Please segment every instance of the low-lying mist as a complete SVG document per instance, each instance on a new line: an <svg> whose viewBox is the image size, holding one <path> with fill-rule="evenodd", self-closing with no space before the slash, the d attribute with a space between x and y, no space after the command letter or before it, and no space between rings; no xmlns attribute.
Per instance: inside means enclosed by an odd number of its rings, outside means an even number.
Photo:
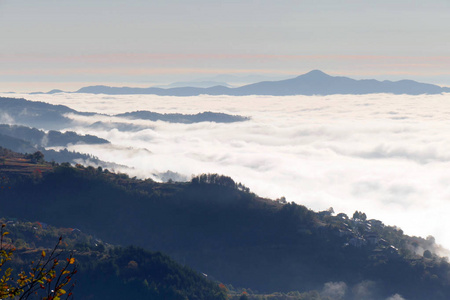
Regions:
<svg viewBox="0 0 450 300"><path fill-rule="evenodd" d="M77 94L55 94L51 95L19 95L27 99L66 105L77 110L113 114L142 110L164 113L178 113L193 114L206 111L218 112L251 117L248 121L224 124L206 122L189 124L129 120L100 116L96 118L79 117L77 128L68 128L82 134L92 134L111 141L111 145L74 145L69 150L92 153L100 159L126 165L133 168L125 171L139 177L151 177L169 170L178 173L176 180L200 173L218 173L227 175L244 184L259 195L272 198L285 196L287 200L303 204L314 210L322 210L333 207L336 212L344 212L350 215L356 210L363 211L371 218L379 219L387 224L400 226L407 234L425 236L434 235L439 243L450 249L450 238L446 233L450 220L446 217L450 209L450 95L397 96L384 94L361 95L266 97L262 96L235 97L229 96L162 97L150 95L129 95L121 96ZM97 121L105 123L127 123L137 125L131 130L110 126L86 127Z"/></svg>
<svg viewBox="0 0 450 300"><path fill-rule="evenodd" d="M362 281L352 286L348 286L345 282L329 282L325 283L323 288L320 295L326 299L340 300L353 299L376 300L405 300L401 295L395 294L387 298L381 297L378 291L379 291L376 281Z"/></svg>

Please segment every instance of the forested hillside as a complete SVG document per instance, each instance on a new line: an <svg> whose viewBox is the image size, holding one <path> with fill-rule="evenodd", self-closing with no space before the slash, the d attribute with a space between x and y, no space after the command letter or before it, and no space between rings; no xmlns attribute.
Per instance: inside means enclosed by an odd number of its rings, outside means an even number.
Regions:
<svg viewBox="0 0 450 300"><path fill-rule="evenodd" d="M8 219L2 218L0 222L6 225L7 234L3 239L3 245L15 245L13 260L5 265L14 269L13 277L21 270L26 270L32 261L39 258L43 250L49 253L58 241L60 236L64 237L59 247L62 258L72 252L76 262L77 273L71 278L76 285L72 291L76 299L206 299L224 300L226 292L224 288L220 288L218 284L207 279L202 275L186 267L179 265L167 256L158 252L151 252L135 247L123 248L111 245L84 233L77 228L57 228L42 222L27 222L12 218Z"/></svg>
<svg viewBox="0 0 450 300"><path fill-rule="evenodd" d="M274 200L260 198L242 185L225 176L206 174L196 177L187 183L158 183L151 180L140 180L98 168L61 164L53 167L39 176L9 171L1 173L4 187L1 191L2 214L10 218L17 217L40 221L63 227L72 227L99 237L108 243L139 246L154 251L163 251L180 263L188 265L212 278L237 287L243 287L264 293L317 290L324 291L328 285L338 283L346 287L346 299L361 299L355 291L364 286L377 299L383 299L399 293L406 299L446 299L450 298L449 263L437 255L439 248L432 237L426 239L407 236L398 228L384 225L381 221L370 219L362 212L356 212L351 216L336 214L332 211L314 212L301 205L287 202L283 199Z"/></svg>
<svg viewBox="0 0 450 300"><path fill-rule="evenodd" d="M51 147L60 146L65 147L71 144L103 144L110 142L106 140L92 135L79 135L72 131L61 132L52 130L45 132L36 128L32 128L24 126L3 124L0 124L0 134L24 140L31 143L31 145L39 147Z"/></svg>
<svg viewBox="0 0 450 300"><path fill-rule="evenodd" d="M139 119L157 121L163 121L173 123L182 123L189 124L201 122L208 122L225 123L240 122L248 120L250 118L236 115L231 115L223 113L206 112L195 114L162 114L149 111L135 111L121 114L114 115L117 117L122 117L130 119Z"/></svg>

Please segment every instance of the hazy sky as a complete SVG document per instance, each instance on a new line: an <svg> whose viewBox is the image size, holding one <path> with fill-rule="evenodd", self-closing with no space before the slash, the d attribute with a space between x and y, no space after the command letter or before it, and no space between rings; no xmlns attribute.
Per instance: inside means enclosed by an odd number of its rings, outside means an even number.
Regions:
<svg viewBox="0 0 450 300"><path fill-rule="evenodd" d="M418 1L384 1L319 0L309 1L258 1L166 0L162 1L124 0L69 1L59 0L0 0L0 90L43 90L38 87L77 87L86 83L105 83L149 85L153 82L165 82L177 80L188 80L226 73L239 74L298 75L314 69L320 69L333 75L344 75L356 78L398 79L409 78L427 82L450 85L450 40L447 36L450 25L450 2L446 0Z"/></svg>

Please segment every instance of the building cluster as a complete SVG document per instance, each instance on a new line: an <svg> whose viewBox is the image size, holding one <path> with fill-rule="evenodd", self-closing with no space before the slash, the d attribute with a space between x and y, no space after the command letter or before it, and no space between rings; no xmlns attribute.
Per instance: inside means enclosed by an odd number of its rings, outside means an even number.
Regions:
<svg viewBox="0 0 450 300"><path fill-rule="evenodd" d="M367 246L374 248L374 251L392 255L398 254L398 249L392 245L387 241L380 236L377 229L381 229L385 226L381 221L372 219L370 220L353 219L349 219L343 222L339 231L339 236L347 238L347 243L345 243L345 246L350 246L354 247L359 248Z"/></svg>

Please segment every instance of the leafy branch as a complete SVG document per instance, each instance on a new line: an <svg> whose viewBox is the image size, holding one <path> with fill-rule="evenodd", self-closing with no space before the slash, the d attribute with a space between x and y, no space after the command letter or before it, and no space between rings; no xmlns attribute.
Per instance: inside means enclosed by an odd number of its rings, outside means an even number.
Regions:
<svg viewBox="0 0 450 300"><path fill-rule="evenodd" d="M72 252L65 260L59 259L63 252L59 247L62 241L62 237L60 237L58 242L48 255L44 249L36 263L32 261L30 267L30 271L27 272L23 270L17 274L18 280L13 279L13 269L9 267L4 270L6 263L12 259L16 250L13 246L4 242L4 237L9 233L4 230L6 224L2 224L0 232L0 299L11 298L22 300L36 298L34 299L51 300L69 299L73 297L72 291L75 284L69 285L73 277L77 272L75 261Z"/></svg>

